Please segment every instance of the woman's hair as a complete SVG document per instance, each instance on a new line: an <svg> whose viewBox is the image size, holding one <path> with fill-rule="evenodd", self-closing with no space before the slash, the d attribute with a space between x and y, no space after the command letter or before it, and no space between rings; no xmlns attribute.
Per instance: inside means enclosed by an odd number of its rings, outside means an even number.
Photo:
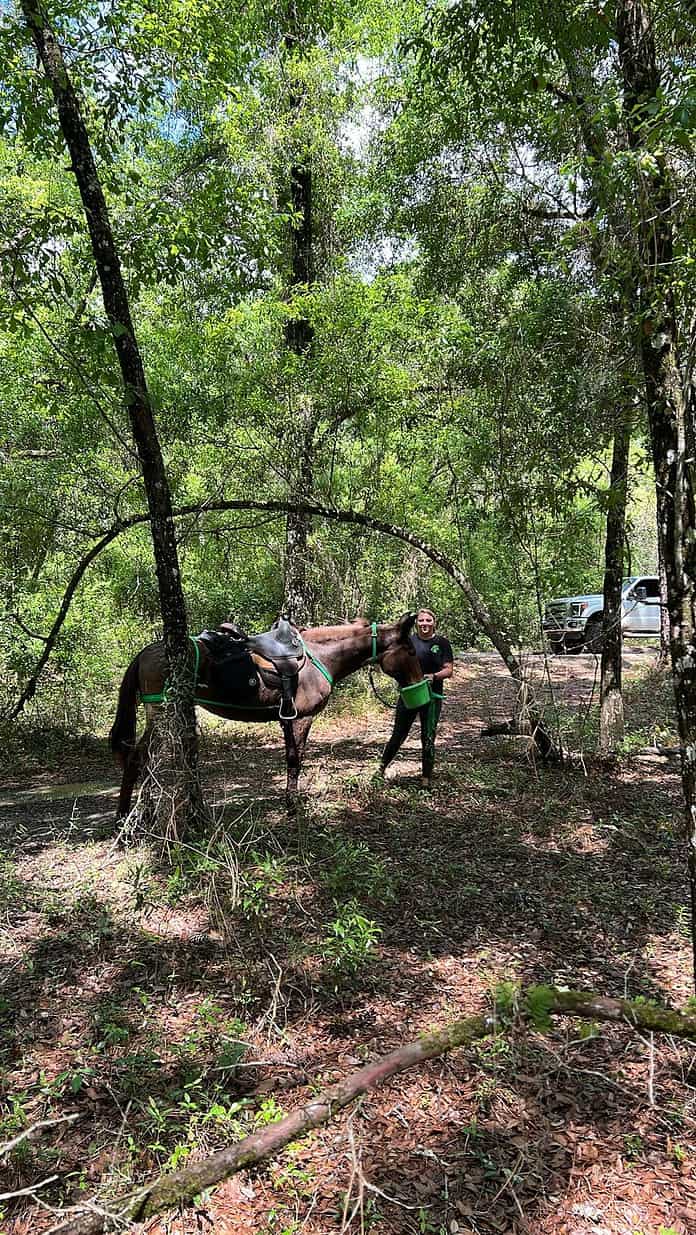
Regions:
<svg viewBox="0 0 696 1235"><path fill-rule="evenodd" d="M432 610L425 607L421 607L418 611L417 618L423 613L429 614L433 621L436 622L436 617Z"/></svg>

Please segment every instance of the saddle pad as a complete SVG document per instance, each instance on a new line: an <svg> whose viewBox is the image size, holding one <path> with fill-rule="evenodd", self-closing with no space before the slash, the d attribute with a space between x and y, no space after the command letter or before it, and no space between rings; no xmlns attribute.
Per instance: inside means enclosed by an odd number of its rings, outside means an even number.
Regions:
<svg viewBox="0 0 696 1235"><path fill-rule="evenodd" d="M207 690L200 691L200 696L217 702L238 705L256 703L259 689L259 680L256 668L248 651L243 648L235 649L233 653L211 663L207 676Z"/></svg>

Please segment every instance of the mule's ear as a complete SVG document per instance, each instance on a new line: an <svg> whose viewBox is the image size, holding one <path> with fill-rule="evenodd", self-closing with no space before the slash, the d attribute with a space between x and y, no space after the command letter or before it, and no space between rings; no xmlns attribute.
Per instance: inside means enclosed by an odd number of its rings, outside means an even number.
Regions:
<svg viewBox="0 0 696 1235"><path fill-rule="evenodd" d="M413 628L417 616L417 612L410 612L403 615L399 620L399 637L401 641L405 642Z"/></svg>

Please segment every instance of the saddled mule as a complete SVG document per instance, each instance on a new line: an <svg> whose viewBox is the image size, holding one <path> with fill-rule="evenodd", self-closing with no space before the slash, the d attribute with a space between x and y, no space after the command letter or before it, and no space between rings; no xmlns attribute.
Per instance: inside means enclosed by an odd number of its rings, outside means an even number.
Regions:
<svg viewBox="0 0 696 1235"><path fill-rule="evenodd" d="M346 624L303 629L300 642L305 651L298 671L294 701L297 716L285 720L280 717L285 743L288 794L295 794L308 736L313 720L328 703L333 685L368 663L378 663L383 671L395 679L401 690L423 682L423 674L409 637L416 615L410 612L394 623L372 623L360 618ZM120 688L117 712L110 735L111 748L123 772L118 808L119 819L128 815L136 779L147 761L155 700L162 700L166 687L167 667L164 646L160 641L144 648L132 661L125 674ZM281 705L280 677L259 672L252 701L224 694L208 644L200 637L192 640L192 655L196 655L196 704L213 714L238 721L254 722L279 720ZM136 743L136 715L139 698L146 708L146 730ZM401 697L408 701L408 688Z"/></svg>

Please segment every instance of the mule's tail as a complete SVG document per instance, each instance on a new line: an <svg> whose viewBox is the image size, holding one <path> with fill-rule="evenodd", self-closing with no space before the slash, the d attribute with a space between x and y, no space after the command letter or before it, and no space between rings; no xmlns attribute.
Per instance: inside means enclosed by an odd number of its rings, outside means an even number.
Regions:
<svg viewBox="0 0 696 1235"><path fill-rule="evenodd" d="M137 699L139 687L139 653L127 668L120 687L116 715L109 735L110 747L118 764L123 768L135 746L136 730Z"/></svg>

